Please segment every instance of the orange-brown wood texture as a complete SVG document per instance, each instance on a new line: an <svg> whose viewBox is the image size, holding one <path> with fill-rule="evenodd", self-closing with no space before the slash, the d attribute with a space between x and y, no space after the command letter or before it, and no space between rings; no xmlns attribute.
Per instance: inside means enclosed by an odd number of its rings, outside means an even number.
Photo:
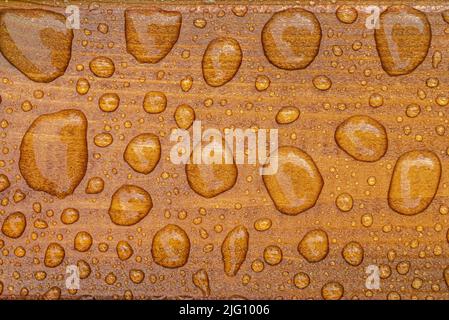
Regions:
<svg viewBox="0 0 449 320"><path fill-rule="evenodd" d="M449 131L448 124L449 80L449 5L443 1L206 1L202 2L90 1L69 2L9 1L0 3L0 202L0 299L78 298L88 296L98 299L225 298L272 299L448 299L449 265ZM170 162L171 134L177 127L190 130L193 119L200 120L203 128L278 129L281 171L274 176L260 176L260 164L218 165L205 171L202 182L189 181L202 174L201 168ZM81 277L79 290L66 288L66 267L78 264ZM67 5L80 9L80 29L68 29L64 26ZM379 288L367 286L368 270L379 270ZM369 5L379 9L379 25L373 24ZM129 16L125 26L125 10Z"/></svg>

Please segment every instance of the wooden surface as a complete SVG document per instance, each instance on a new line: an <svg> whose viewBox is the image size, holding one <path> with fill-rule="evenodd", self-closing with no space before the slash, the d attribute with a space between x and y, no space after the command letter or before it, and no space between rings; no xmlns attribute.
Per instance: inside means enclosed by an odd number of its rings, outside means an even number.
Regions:
<svg viewBox="0 0 449 320"><path fill-rule="evenodd" d="M344 288L344 299L428 298L449 299L449 292L442 273L449 264L448 230L449 216L444 209L448 204L448 108L434 102L438 95L448 95L448 41L449 27L440 14L449 7L444 1L421 1L416 7L425 13L431 25L433 39L424 62L410 74L392 77L381 68L373 31L365 28L366 13L362 9L375 1L351 2L358 11L358 19L352 24L340 23L335 14L336 7L347 2L315 1L314 5L304 1L299 7L314 12L321 25L322 37L318 55L306 69L289 71L276 68L265 57L261 43L261 30L273 13L299 3L251 3L245 17L238 17L231 11L236 2L184 4L167 3L156 4L161 8L182 13L182 24L178 41L166 57L156 64L140 64L126 50L124 30L124 11L131 3L96 2L98 7L85 2L79 3L81 12L81 29L74 32L70 62L64 75L49 83L32 82L0 55L0 120L7 120L8 126L0 130L2 151L0 172L9 178L11 186L1 193L0 223L12 212L23 211L27 220L26 230L20 238L12 239L1 234L0 280L3 284L2 298L39 298L52 287L60 287L62 299L75 299L86 294L98 298L125 298L131 295L136 299L204 297L192 281L192 274L203 268L208 273L211 298L322 299L322 286L329 282L339 282ZM205 198L194 192L187 183L184 165L173 165L168 159L172 143L169 139L171 130L177 127L173 116L177 105L188 103L206 128L279 128L279 145L297 146L312 157L324 179L324 185L315 207L293 217L277 211L259 174L259 165L238 165L238 180L233 188L213 198ZM79 109L87 116L88 169L74 193L62 199L30 188L19 171L20 145L26 130L38 116L59 111L65 109ZM412 216L401 215L390 208L386 199L394 166L399 156L408 151L431 149L442 162L442 173L437 194L426 211ZM388 136L388 151L380 160L373 162L356 161L337 146L334 139L335 128L352 115L368 115L379 121L386 129ZM243 55L240 69L231 81L220 87L210 87L205 83L201 68L203 54L209 42L219 36L231 36L239 42ZM151 195L153 206L149 214L137 224L127 227L115 225L108 215L112 194L123 184L134 184L144 189ZM190 255L185 266L174 269L164 268L154 262L151 252L153 235L167 224L176 224L185 230L190 240ZM146 175L133 171L123 159L123 153L129 141L141 132L159 135L162 149L161 159L154 171ZM238 225L246 226L249 234L248 253L236 276L225 275L220 247L228 232ZM320 262L310 263L297 252L298 243L308 231L320 228L329 236L329 255ZM77 263L80 258L86 260L93 271L76 292L69 292L65 287L65 266ZM162 91L167 97L167 109L159 114L148 114L142 108L143 99L147 91ZM365 268L370 265L389 266L392 275L380 281L380 290L367 290ZM254 272L251 264L257 259L263 261L263 250L270 245L279 246L283 252L282 262L274 267L264 263L264 271ZM115 73L109 78L97 78L89 69L89 62L96 56L107 56L115 63ZM355 267L345 263L341 250L350 240L360 243L364 250L364 262ZM44 266L45 249L53 241L65 248L64 262L55 268ZM64 13L64 4L10 1L0 4L1 8L41 8ZM98 99L104 92L116 92L120 98L120 105L114 113L102 112L98 106ZM275 117L282 106L296 106L301 112L299 119L291 124L277 125ZM86 253L74 250L74 236L81 231L87 231L93 238L93 245ZM119 260L115 248L119 240L128 240L135 254L126 261ZM105 189L99 194L85 194L88 180L95 175L104 179ZM354 200L353 209L342 213L335 204L337 195L347 192ZM79 221L70 225L62 224L60 216L64 208L77 208L80 213ZM104 149L94 145L94 136L105 131L108 126L114 142ZM333 83L328 91L317 90L311 81L317 75L326 75ZM301 290L294 286L293 279L298 272L305 272L310 278L310 286ZM272 82L266 91L256 91L255 80L258 75L266 75ZM260 218L270 218L273 226L265 232L256 231L253 225ZM83 96L76 92L78 78L86 78L90 84L90 91ZM143 270L145 278L141 284L134 284L128 276L131 269ZM421 106L421 112L415 119L406 116L406 107L413 103ZM383 95L383 105L377 108L368 105L372 93ZM193 85L187 93L181 89L180 81L187 76L193 77ZM398 264L404 261L410 262L410 270L404 276L397 271ZM441 52L442 60L438 67L432 67L432 58L437 51ZM361 218L371 214L374 222L368 227L362 226ZM208 22L203 29L195 27L193 21L200 17ZM35 108L25 113L20 105L28 99ZM21 190L27 197L16 203L13 199L16 190ZM428 78L438 78L438 87L430 88L426 84ZM36 219L47 221L47 229L35 228ZM17 257L14 252L21 245L26 251L25 257ZM99 23L108 24L106 35L96 30ZM104 280L112 272L117 278L113 285ZM422 286L416 290L411 285L417 278L422 279ZM35 273L41 271L46 273L46 279L36 280ZM40 214L33 210L33 203L41 203ZM446 130L440 136L435 130L442 125ZM352 49L357 40L362 44L359 50ZM43 90L43 98L37 98L36 90ZM368 185L369 177L375 177L375 185ZM213 99L212 105L205 106L206 99ZM380 4L381 11L386 8L385 1Z"/></svg>

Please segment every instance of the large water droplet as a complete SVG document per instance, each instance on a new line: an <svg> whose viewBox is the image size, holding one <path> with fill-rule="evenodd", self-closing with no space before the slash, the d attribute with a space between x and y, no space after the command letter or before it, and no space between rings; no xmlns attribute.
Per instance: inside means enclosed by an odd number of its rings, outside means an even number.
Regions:
<svg viewBox="0 0 449 320"><path fill-rule="evenodd" d="M242 52L238 41L229 37L220 37L211 41L205 51L202 62L203 77L208 85L216 87L221 86L230 81L234 77L238 70L242 61Z"/></svg>
<svg viewBox="0 0 449 320"><path fill-rule="evenodd" d="M224 264L224 269L225 273L229 276L235 276L240 268L243 262L245 261L248 249L249 238L249 234L247 230L244 226L241 225L236 227L228 233L222 244L221 250Z"/></svg>
<svg viewBox="0 0 449 320"><path fill-rule="evenodd" d="M154 170L160 159L161 153L161 147L159 139L156 135L149 133L143 133L133 138L128 144L125 150L124 155L124 159L133 170L140 173L147 174Z"/></svg>
<svg viewBox="0 0 449 320"><path fill-rule="evenodd" d="M135 57L138 62L145 63L156 63L163 59L171 50L178 39L182 21L182 17L180 13L176 11L168 11L157 8L149 9L127 9L125 12L125 30L127 51Z"/></svg>
<svg viewBox="0 0 449 320"><path fill-rule="evenodd" d="M27 10L21 9L7 9L0 12L0 51L7 60L30 79L37 82L50 82L63 75L67 67L71 57L71 48L73 36L73 30L66 28L66 17L61 14L50 11L38 9Z"/></svg>
<svg viewBox="0 0 449 320"><path fill-rule="evenodd" d="M190 252L190 241L188 236L184 230L178 226L173 224L169 224L157 232L153 238L152 247L152 255L154 260L157 264L167 268L176 268L181 267L187 263Z"/></svg>
<svg viewBox="0 0 449 320"><path fill-rule="evenodd" d="M186 164L186 172L187 180L191 188L197 193L206 198L212 198L232 188L235 184L237 179L238 173L237 167L234 162L231 164L224 163L224 151L223 154L223 163L199 164L193 164L193 155L200 146L197 146L192 153L191 159L190 163ZM223 141L223 145L228 148L225 142ZM229 154L233 153L228 149Z"/></svg>
<svg viewBox="0 0 449 320"><path fill-rule="evenodd" d="M294 70L306 68L315 58L319 50L321 39L321 28L319 22L313 13L303 9L297 8L292 8L275 13L265 25L262 32L262 42L265 55L271 63L281 69Z"/></svg>
<svg viewBox="0 0 449 320"><path fill-rule="evenodd" d="M69 109L53 113L39 116L31 125L24 135L20 148L20 153L19 168L28 185L35 190L44 191L52 195L62 198L72 194L85 175L88 160L87 155L87 143L86 139L87 125L87 120L85 116L81 111Z"/></svg>
<svg viewBox="0 0 449 320"><path fill-rule="evenodd" d="M311 157L303 151L295 147L289 146L284 146L278 148L278 172L272 175L264 175L263 180L269 194L278 210L284 214L295 215L300 213L314 206L321 192L323 185L323 180L319 171Z"/></svg>
<svg viewBox="0 0 449 320"><path fill-rule="evenodd" d="M427 55L431 41L431 29L430 24L426 16L423 12L407 6L391 6L380 15L379 28L375 30L375 37L376 45L383 69L391 76L403 75L411 72L423 62Z"/></svg>
<svg viewBox="0 0 449 320"><path fill-rule="evenodd" d="M335 139L338 146L356 160L371 162L379 160L387 152L388 142L386 131L383 125L371 117L365 116L352 116L341 123L337 128L335 134Z"/></svg>
<svg viewBox="0 0 449 320"><path fill-rule="evenodd" d="M327 233L325 231L318 229L308 232L299 243L298 248L298 252L309 262L318 262L324 259L327 255L329 251L329 242Z"/></svg>
<svg viewBox="0 0 449 320"><path fill-rule="evenodd" d="M112 221L114 223L121 226L130 226L135 224L142 220L149 213L153 206L152 200L150 194L140 187L132 185L122 185L112 196L109 210L109 214Z"/></svg>
<svg viewBox="0 0 449 320"><path fill-rule="evenodd" d="M388 196L388 202L391 208L399 213L406 215L413 215L424 211L431 203L435 196L439 185L441 173L441 164L437 155L430 151L422 150L423 151L414 150L401 155L396 163L391 180Z"/></svg>
<svg viewBox="0 0 449 320"><path fill-rule="evenodd" d="M2 228L1 230L4 235L11 238L19 238L23 233L26 227L26 218L24 214L20 212L15 212L6 217L4 221L3 220Z"/></svg>

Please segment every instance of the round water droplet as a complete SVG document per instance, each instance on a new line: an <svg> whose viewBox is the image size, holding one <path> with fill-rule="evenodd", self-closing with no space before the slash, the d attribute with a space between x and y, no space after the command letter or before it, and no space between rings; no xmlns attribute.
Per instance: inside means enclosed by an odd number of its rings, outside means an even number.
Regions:
<svg viewBox="0 0 449 320"><path fill-rule="evenodd" d="M203 76L207 84L214 87L222 86L233 78L237 72L242 62L242 52L238 41L230 37L220 37L211 41L204 52L202 63Z"/></svg>
<svg viewBox="0 0 449 320"><path fill-rule="evenodd" d="M287 124L291 123L295 121L299 118L300 114L300 110L297 108L293 106L285 106L287 107L282 107L279 111L276 116L276 122L279 124Z"/></svg>
<svg viewBox="0 0 449 320"><path fill-rule="evenodd" d="M388 146L388 141L386 131L383 125L371 117L365 116L352 116L341 123L337 128L335 134L335 139L338 146L344 151L356 160L370 162L376 161L383 157L387 150Z"/></svg>
<svg viewBox="0 0 449 320"><path fill-rule="evenodd" d="M271 219L267 218L262 218L257 220L256 220L254 224L254 228L258 231L265 231L270 229L272 225L272 223Z"/></svg>
<svg viewBox="0 0 449 320"><path fill-rule="evenodd" d="M89 250L92 245L93 241L92 237L89 233L85 231L81 231L76 234L74 241L74 249L80 252L85 252Z"/></svg>
<svg viewBox="0 0 449 320"><path fill-rule="evenodd" d="M336 204L338 209L344 212L347 212L351 210L353 206L353 199L351 195L347 193L341 193L336 199Z"/></svg>
<svg viewBox="0 0 449 320"><path fill-rule="evenodd" d="M314 206L321 192L323 185L323 180L319 171L311 157L303 151L295 147L287 146L283 146L278 149L278 170L275 174L269 175L263 175L263 180L269 194L278 210L285 214L292 215L296 215Z"/></svg>
<svg viewBox="0 0 449 320"><path fill-rule="evenodd" d="M65 257L65 251L63 247L60 244L56 243L50 243L47 248L45 252L45 256L44 259L45 266L52 268L59 266L63 261Z"/></svg>
<svg viewBox="0 0 449 320"><path fill-rule="evenodd" d="M324 230L316 229L308 232L298 244L298 252L309 262L318 262L324 259L327 255L329 251L329 242L327 234Z"/></svg>
<svg viewBox="0 0 449 320"><path fill-rule="evenodd" d="M130 226L135 224L142 220L149 213L153 206L152 200L150 194L140 187L132 185L122 185L112 196L109 211L110 218L113 223L122 226Z"/></svg>
<svg viewBox="0 0 449 320"><path fill-rule="evenodd" d="M147 93L146 93L144 98L143 105L144 110L148 113L153 114L159 113L163 112L166 108L167 104L167 100L166 96L163 92L157 91L152 91Z"/></svg>
<svg viewBox="0 0 449 320"><path fill-rule="evenodd" d="M79 219L79 212L77 209L71 208L67 208L63 210L61 214L61 221L65 224L72 224L78 221Z"/></svg>
<svg viewBox="0 0 449 320"><path fill-rule="evenodd" d="M111 134L109 133L99 133L101 134L97 134L94 138L94 142L96 146L103 148L108 146L112 144L113 140L113 138Z"/></svg>
<svg viewBox="0 0 449 320"><path fill-rule="evenodd" d="M411 72L415 69L423 62L427 55L431 41L431 29L429 21L424 13L416 9L407 6L400 5L396 6L391 6L380 15L379 28L375 30L375 36L376 46L383 69L391 76L405 75Z"/></svg>
<svg viewBox="0 0 449 320"><path fill-rule="evenodd" d="M272 245L265 248L263 253L264 259L266 263L272 266L279 264L282 260L283 254L281 249L277 246Z"/></svg>
<svg viewBox="0 0 449 320"><path fill-rule="evenodd" d="M128 144L125 150L124 155L124 159L132 169L139 173L146 174L152 172L158 163L160 159L161 153L161 147L159 139L156 135L149 133L143 133L133 138Z"/></svg>
<svg viewBox="0 0 449 320"><path fill-rule="evenodd" d="M432 202L438 189L441 175L441 163L437 155L431 151L423 150L416 150L407 152L400 156L394 168L388 195L388 202L391 208L397 212L406 215L413 215L424 211Z"/></svg>
<svg viewBox="0 0 449 320"><path fill-rule="evenodd" d="M259 75L258 77L257 75L255 82L255 86L258 91L263 91L267 89L270 85L271 81L270 80L267 76L263 75Z"/></svg>
<svg viewBox="0 0 449 320"><path fill-rule="evenodd" d="M102 56L94 58L90 61L89 66L92 73L98 77L104 78L108 78L112 76L114 74L115 70L115 66L113 62L110 58Z"/></svg>
<svg viewBox="0 0 449 320"><path fill-rule="evenodd" d="M104 180L100 177L94 177L90 178L86 187L85 192L88 194L97 194L102 192L104 188Z"/></svg>
<svg viewBox="0 0 449 320"><path fill-rule="evenodd" d="M115 93L104 93L100 98L98 102L99 107L102 111L107 112L111 112L115 111L118 107L120 103L120 99L118 95Z"/></svg>
<svg viewBox="0 0 449 320"><path fill-rule="evenodd" d="M357 20L358 14L357 10L353 7L348 5L342 5L337 8L336 15L339 21L346 24L351 24L355 22Z"/></svg>
<svg viewBox="0 0 449 320"><path fill-rule="evenodd" d="M343 297L344 293L344 288L340 283L336 282L328 282L322 287L321 292L322 298L325 300L339 300Z"/></svg>
<svg viewBox="0 0 449 320"><path fill-rule="evenodd" d="M4 220L2 226L2 233L6 236L10 238L19 238L23 233L26 227L26 218L24 214L20 212L14 212L7 216Z"/></svg>
<svg viewBox="0 0 449 320"><path fill-rule="evenodd" d="M174 116L176 123L180 129L189 129L195 119L195 113L194 109L190 106L186 104L180 104L182 105L178 106L175 112Z"/></svg>
<svg viewBox="0 0 449 320"><path fill-rule="evenodd" d="M275 13L265 25L262 32L262 41L264 52L269 61L278 68L290 70L304 69L314 60L319 50L321 39L321 28L319 22L313 13L303 9L297 8L292 8Z"/></svg>
<svg viewBox="0 0 449 320"><path fill-rule="evenodd" d="M119 241L117 244L116 248L117 256L118 256L120 260L124 261L128 259L132 256L134 252L133 249L130 244L126 241Z"/></svg>
<svg viewBox="0 0 449 320"><path fill-rule="evenodd" d="M168 268L176 268L184 266L187 263L190 252L190 239L185 231L177 225L169 224L157 232L153 238L152 247L152 255L155 262L159 265Z"/></svg>
<svg viewBox="0 0 449 320"><path fill-rule="evenodd" d="M316 89L323 91L329 90L331 88L332 84L332 82L327 76L323 75L320 75L313 78L313 85L314 85Z"/></svg>
<svg viewBox="0 0 449 320"><path fill-rule="evenodd" d="M353 241L348 243L344 246L344 247L342 251L342 255L345 261L349 264L353 266L357 266L361 264L363 260L364 256L364 250L362 246L357 242Z"/></svg>

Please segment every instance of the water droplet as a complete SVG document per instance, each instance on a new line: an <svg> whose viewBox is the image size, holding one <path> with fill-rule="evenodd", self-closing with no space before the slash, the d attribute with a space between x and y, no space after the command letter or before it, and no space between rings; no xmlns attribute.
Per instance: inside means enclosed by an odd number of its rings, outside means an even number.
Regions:
<svg viewBox="0 0 449 320"><path fill-rule="evenodd" d="M341 193L336 199L336 205L338 209L344 212L347 212L351 210L353 206L353 199L351 195L347 193Z"/></svg>
<svg viewBox="0 0 449 320"><path fill-rule="evenodd" d="M78 221L79 219L79 212L77 209L71 208L67 208L63 210L61 214L61 221L65 224L72 224Z"/></svg>
<svg viewBox="0 0 449 320"><path fill-rule="evenodd" d="M344 293L344 288L340 283L336 282L328 282L322 287L321 292L322 298L326 300L339 300L343 297Z"/></svg>
<svg viewBox="0 0 449 320"><path fill-rule="evenodd" d="M336 15L339 21L346 24L351 24L355 22L357 20L358 14L357 10L353 7L348 5L342 5L337 8Z"/></svg>
<svg viewBox="0 0 449 320"><path fill-rule="evenodd" d="M380 15L380 28L375 30L375 37L376 45L383 69L391 76L396 76L410 73L422 63L426 57L428 52L431 40L431 28L428 20L426 16L423 12L407 6L391 6Z"/></svg>
<svg viewBox="0 0 449 320"><path fill-rule="evenodd" d="M97 134L94 138L94 142L96 146L103 148L108 146L112 144L113 140L113 138L111 134L106 132L107 133L103 133Z"/></svg>
<svg viewBox="0 0 449 320"><path fill-rule="evenodd" d="M304 289L308 287L310 283L310 279L308 275L307 274L303 272L298 272L300 273L295 274L293 281L295 286L299 289Z"/></svg>
<svg viewBox="0 0 449 320"><path fill-rule="evenodd" d="M130 226L136 224L144 218L149 213L153 206L152 200L150 194L140 187L132 185L122 185L112 196L109 211L110 218L113 223L122 226Z"/></svg>
<svg viewBox="0 0 449 320"><path fill-rule="evenodd" d="M180 129L189 129L195 119L195 113L194 109L190 106L186 104L180 104L182 105L178 106L175 112L174 116L176 123Z"/></svg>
<svg viewBox="0 0 449 320"><path fill-rule="evenodd" d="M141 283L144 279L145 277L145 273L141 270L135 269L131 269L129 273L129 276L132 282L136 284L137 284Z"/></svg>
<svg viewBox="0 0 449 320"><path fill-rule="evenodd" d="M369 100L369 105L374 108L377 108L383 105L384 101L383 96L377 93L374 93L370 95Z"/></svg>
<svg viewBox="0 0 449 320"><path fill-rule="evenodd" d="M91 272L91 270L90 266L87 262L83 260L79 260L77 263L77 264L79 271L79 275L80 279L84 279L88 278Z"/></svg>
<svg viewBox="0 0 449 320"><path fill-rule="evenodd" d="M409 104L411 105L407 106L406 113L407 116L411 118L415 118L416 117L420 114L421 110L420 106L416 104Z"/></svg>
<svg viewBox="0 0 449 320"><path fill-rule="evenodd" d="M314 87L319 90L324 91L328 90L331 88L332 84L331 80L326 76L324 75L320 75L315 77L314 77L312 82L313 82Z"/></svg>
<svg viewBox="0 0 449 320"><path fill-rule="evenodd" d="M24 214L20 212L14 212L7 216L3 222L2 229L1 229L3 234L8 237L13 238L19 238L23 233L26 227L27 221L26 223L26 218Z"/></svg>
<svg viewBox="0 0 449 320"><path fill-rule="evenodd" d="M4 57L21 72L33 81L48 83L63 75L69 63L71 56L71 48L73 36L73 30L66 28L66 17L61 14L50 11L38 9L27 10L19 9L7 9L0 12L0 50Z"/></svg>
<svg viewBox="0 0 449 320"><path fill-rule="evenodd" d="M200 164L193 164L193 156L201 146L196 146L191 155L190 163L186 164L186 173L188 184L195 192L204 197L209 198L215 197L224 192L231 189L235 184L237 179L238 173L237 167L234 162L231 164L225 164L225 156L223 151L222 158L222 163ZM223 144L227 150L228 154L232 154L229 148L223 140Z"/></svg>
<svg viewBox="0 0 449 320"><path fill-rule="evenodd" d="M176 11L168 11L157 8L149 9L127 9L125 12L125 27L126 45L128 53L134 56L136 60L142 63L157 63L167 56L177 41L179 36L182 20L182 15Z"/></svg>
<svg viewBox="0 0 449 320"><path fill-rule="evenodd" d="M318 262L324 259L327 255L329 251L329 245L328 236L326 232L320 229L316 229L308 232L298 244L298 252L309 262Z"/></svg>
<svg viewBox="0 0 449 320"><path fill-rule="evenodd" d="M117 256L118 256L120 260L124 261L128 259L132 256L134 252L133 249L130 244L126 241L121 240L121 241L118 242L116 248Z"/></svg>
<svg viewBox="0 0 449 320"><path fill-rule="evenodd" d="M116 110L119 106L120 102L120 100L119 96L115 93L106 93L101 96L99 100L98 105L101 110L105 112L112 112Z"/></svg>
<svg viewBox="0 0 449 320"><path fill-rule="evenodd" d="M364 256L364 250L362 246L357 242L353 241L348 243L344 246L344 247L342 251L342 255L345 261L349 264L353 266L357 266L361 264L363 260Z"/></svg>
<svg viewBox="0 0 449 320"><path fill-rule="evenodd" d="M76 86L76 90L78 94L83 95L87 94L90 89L90 84L88 80L84 78L79 78L77 81Z"/></svg>
<svg viewBox="0 0 449 320"><path fill-rule="evenodd" d="M424 211L431 203L437 191L441 174L441 164L437 155L430 151L423 150L421 151L416 150L407 152L400 156L394 168L388 195L388 202L391 208L399 213L406 215L413 215Z"/></svg>
<svg viewBox="0 0 449 320"><path fill-rule="evenodd" d="M207 23L208 22L204 19L200 18L199 19L195 19L193 23L195 27L202 29L206 27Z"/></svg>
<svg viewBox="0 0 449 320"><path fill-rule="evenodd" d="M63 198L73 193L75 189L84 177L87 166L87 143L86 139L87 125L87 120L84 114L78 110L69 109L54 113L41 115L33 122L24 135L20 148L20 153L19 168L22 175L31 188L38 191L43 191L59 198Z"/></svg>
<svg viewBox="0 0 449 320"><path fill-rule="evenodd" d="M303 9L297 8L293 8L275 13L265 25L262 32L262 41L264 52L269 61L278 68L290 70L304 69L314 60L319 50L321 39L321 28L319 22L313 13Z"/></svg>
<svg viewBox="0 0 449 320"><path fill-rule="evenodd" d="M216 87L221 86L230 81L236 74L242 62L242 51L238 42L238 41L230 37L220 37L211 41L204 52L202 63L203 77L208 85Z"/></svg>
<svg viewBox="0 0 449 320"><path fill-rule="evenodd" d="M56 243L50 243L47 248L45 253L44 262L46 267L53 268L59 266L63 261L65 257L65 251L63 247L60 244Z"/></svg>
<svg viewBox="0 0 449 320"><path fill-rule="evenodd" d="M248 8L246 5L235 5L237 6L233 6L232 10L233 14L237 16L238 17L243 17L247 14Z"/></svg>
<svg viewBox="0 0 449 320"><path fill-rule="evenodd" d="M229 276L235 276L239 270L243 262L245 261L248 249L249 235L248 230L243 226L241 225L236 227L228 233L222 244L221 250L224 264L224 269L225 273Z"/></svg>
<svg viewBox="0 0 449 320"><path fill-rule="evenodd" d="M378 160L383 157L387 150L388 146L388 141L386 131L383 125L373 118L366 116L352 116L341 123L337 128L335 132L335 139L338 146L353 158L360 161L373 162Z"/></svg>
<svg viewBox="0 0 449 320"><path fill-rule="evenodd" d="M266 263L272 266L279 264L282 260L283 256L282 250L278 246L270 245L272 246L267 246L264 250L263 256Z"/></svg>
<svg viewBox="0 0 449 320"><path fill-rule="evenodd" d="M97 194L102 192L104 188L104 180L100 177L93 177L89 179L85 191L88 194Z"/></svg>
<svg viewBox="0 0 449 320"><path fill-rule="evenodd" d="M143 133L133 138L128 144L125 150L124 155L124 159L131 168L137 172L144 174L148 174L154 170L160 159L161 153L161 147L159 139L156 135L149 133Z"/></svg>
<svg viewBox="0 0 449 320"><path fill-rule="evenodd" d="M147 93L146 94L144 98L143 105L144 110L148 113L153 114L154 114L163 112L166 108L167 104L167 100L166 95L162 92L156 91L152 91Z"/></svg>
<svg viewBox="0 0 449 320"><path fill-rule="evenodd" d="M270 80L267 76L263 75L259 75L258 77L257 75L255 82L255 86L258 91L263 91L267 89L270 85L271 81Z"/></svg>
<svg viewBox="0 0 449 320"><path fill-rule="evenodd" d="M181 79L180 83L181 89L185 92L189 92L193 85L193 78L191 76L187 76L182 79Z"/></svg>
<svg viewBox="0 0 449 320"><path fill-rule="evenodd" d="M49 290L44 293L43 298L45 300L59 300L61 296L61 289L58 287L51 287Z"/></svg>
<svg viewBox="0 0 449 320"><path fill-rule="evenodd" d="M9 188L10 184L10 182L7 176L3 174L0 174L0 192L2 192Z"/></svg>
<svg viewBox="0 0 449 320"><path fill-rule="evenodd" d="M176 268L184 266L188 260L190 252L190 240L186 232L178 226L173 224L169 224L157 232L153 238L152 247L152 255L156 264L168 268Z"/></svg>
<svg viewBox="0 0 449 320"><path fill-rule="evenodd" d="M270 229L272 225L272 223L271 219L267 218L262 218L257 220L256 220L254 224L254 228L258 231L265 231Z"/></svg>
<svg viewBox="0 0 449 320"><path fill-rule="evenodd" d="M295 121L299 118L300 114L300 110L297 108L293 106L285 106L287 107L282 107L278 112L276 116L276 122L279 124L287 124L291 123Z"/></svg>
<svg viewBox="0 0 449 320"><path fill-rule="evenodd" d="M114 74L115 70L115 66L113 62L110 58L102 56L94 58L95 59L90 60L89 67L92 73L98 77L103 78L108 78L112 76Z"/></svg>
<svg viewBox="0 0 449 320"><path fill-rule="evenodd" d="M283 146L278 149L278 172L272 175L264 175L263 180L269 194L278 210L284 214L295 215L307 210L314 206L321 192L323 185L323 180L321 175L312 158L306 153L298 148L290 146Z"/></svg>
<svg viewBox="0 0 449 320"><path fill-rule="evenodd" d="M85 252L89 250L92 245L93 241L92 237L89 233L85 231L81 231L76 234L74 241L74 249L80 252Z"/></svg>
<svg viewBox="0 0 449 320"><path fill-rule="evenodd" d="M203 268L192 274L192 280L195 286L199 288L204 296L206 297L210 295L210 289L208 273Z"/></svg>

